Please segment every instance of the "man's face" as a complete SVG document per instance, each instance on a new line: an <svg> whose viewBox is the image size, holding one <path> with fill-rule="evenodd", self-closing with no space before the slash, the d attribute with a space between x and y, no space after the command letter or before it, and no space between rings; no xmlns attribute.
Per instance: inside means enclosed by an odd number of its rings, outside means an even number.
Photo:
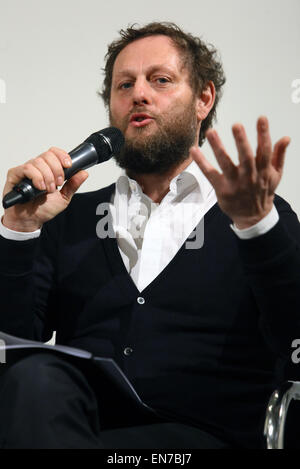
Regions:
<svg viewBox="0 0 300 469"><path fill-rule="evenodd" d="M181 162L188 157L189 149L193 144L197 143L197 126L196 101L189 83L188 71L182 65L178 51L168 37L161 35L156 35L137 40L127 46L119 53L114 63L110 104L110 123L121 130L125 137L126 143L120 155L115 158L120 166L138 173L150 173L167 171L171 167Z"/></svg>

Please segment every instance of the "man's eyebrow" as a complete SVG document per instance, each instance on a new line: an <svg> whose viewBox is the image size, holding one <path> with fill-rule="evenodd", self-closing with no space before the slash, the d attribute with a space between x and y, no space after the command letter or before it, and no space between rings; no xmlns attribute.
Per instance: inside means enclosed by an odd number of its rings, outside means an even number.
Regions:
<svg viewBox="0 0 300 469"><path fill-rule="evenodd" d="M164 64L158 64L150 67L146 70L147 74L152 73L156 71L164 71L171 74L175 74L176 72L175 70L170 68ZM125 69L118 72L114 75L117 77L126 76L134 76L134 72L132 70L128 69Z"/></svg>

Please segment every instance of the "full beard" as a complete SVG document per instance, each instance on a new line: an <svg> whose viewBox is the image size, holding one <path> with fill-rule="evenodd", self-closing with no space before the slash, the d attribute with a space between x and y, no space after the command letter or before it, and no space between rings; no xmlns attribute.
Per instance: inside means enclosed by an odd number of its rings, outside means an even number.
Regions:
<svg viewBox="0 0 300 469"><path fill-rule="evenodd" d="M162 174L167 172L172 168L177 166L189 157L189 150L195 143L197 131L197 124L196 113L194 103L192 103L181 112L173 113L172 118L167 120L160 118L156 118L154 124L151 123L144 127L135 128L136 138L125 138L125 143L120 153L114 156L118 165L130 174L143 174L158 173ZM147 129L148 125L156 125L158 130L147 136ZM114 120L110 114L110 120L111 124L122 129Z"/></svg>

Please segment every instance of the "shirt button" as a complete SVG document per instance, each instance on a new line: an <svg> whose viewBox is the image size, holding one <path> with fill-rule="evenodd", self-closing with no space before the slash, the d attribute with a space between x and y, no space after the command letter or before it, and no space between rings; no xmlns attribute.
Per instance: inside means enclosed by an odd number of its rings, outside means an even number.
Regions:
<svg viewBox="0 0 300 469"><path fill-rule="evenodd" d="M137 301L139 304L144 304L145 303L145 299L143 297L139 297L138 296Z"/></svg>
<svg viewBox="0 0 300 469"><path fill-rule="evenodd" d="M124 355L128 356L132 354L133 350L132 348L128 347L126 347L123 352L124 352Z"/></svg>

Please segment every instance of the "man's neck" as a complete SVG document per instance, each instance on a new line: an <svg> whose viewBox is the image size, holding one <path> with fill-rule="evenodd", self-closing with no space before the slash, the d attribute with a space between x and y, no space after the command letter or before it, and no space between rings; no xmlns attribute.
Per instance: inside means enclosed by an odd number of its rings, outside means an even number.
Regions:
<svg viewBox="0 0 300 469"><path fill-rule="evenodd" d="M192 161L192 157L190 157L177 166L172 168L168 171L162 174L161 173L143 174L127 173L130 178L136 180L141 187L143 192L156 203L160 203L165 196L170 190L170 184L171 180L183 171Z"/></svg>

